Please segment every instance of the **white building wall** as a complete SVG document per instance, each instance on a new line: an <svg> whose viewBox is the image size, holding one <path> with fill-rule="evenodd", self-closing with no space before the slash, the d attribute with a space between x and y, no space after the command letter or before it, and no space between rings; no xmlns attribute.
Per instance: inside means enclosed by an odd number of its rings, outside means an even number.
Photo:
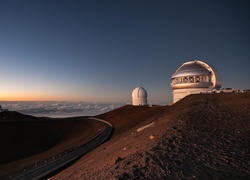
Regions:
<svg viewBox="0 0 250 180"><path fill-rule="evenodd" d="M193 94L199 94L203 92L211 91L213 89L207 88L198 88L196 89L179 89L173 90L173 103L175 103L183 98L188 95Z"/></svg>
<svg viewBox="0 0 250 180"><path fill-rule="evenodd" d="M136 106L142 106L147 105L147 99L145 98L133 98L132 100L132 104Z"/></svg>

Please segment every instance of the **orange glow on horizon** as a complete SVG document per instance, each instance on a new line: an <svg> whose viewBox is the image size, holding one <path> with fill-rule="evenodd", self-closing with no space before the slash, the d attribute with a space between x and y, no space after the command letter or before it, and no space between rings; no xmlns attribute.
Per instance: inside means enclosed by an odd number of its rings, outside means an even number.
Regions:
<svg viewBox="0 0 250 180"><path fill-rule="evenodd" d="M28 94L14 94L16 95L10 94L0 94L0 101L84 101L88 102L97 101L98 99L91 97L82 97L62 95L46 94L30 94L26 93Z"/></svg>
<svg viewBox="0 0 250 180"><path fill-rule="evenodd" d="M77 99L75 98L69 98L54 96L55 97L51 96L47 96L35 95L1 95L0 97L0 101L74 101Z"/></svg>
<svg viewBox="0 0 250 180"><path fill-rule="evenodd" d="M60 99L54 98L48 98L36 96L35 97L33 96L1 96L0 99L0 101L55 101Z"/></svg>

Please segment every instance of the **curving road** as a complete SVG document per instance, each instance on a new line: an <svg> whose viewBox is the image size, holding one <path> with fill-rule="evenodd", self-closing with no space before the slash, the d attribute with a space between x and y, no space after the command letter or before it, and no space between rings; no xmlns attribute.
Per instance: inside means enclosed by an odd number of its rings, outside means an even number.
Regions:
<svg viewBox="0 0 250 180"><path fill-rule="evenodd" d="M71 162L75 160L101 144L108 139L108 138L111 134L113 129L113 126L109 123L103 120L91 117L88 119L90 119L101 122L105 127L104 128L97 136L81 147L76 149L69 153L46 164L30 171L25 172L17 176L10 178L15 180L22 179L40 179L48 175L62 167Z"/></svg>

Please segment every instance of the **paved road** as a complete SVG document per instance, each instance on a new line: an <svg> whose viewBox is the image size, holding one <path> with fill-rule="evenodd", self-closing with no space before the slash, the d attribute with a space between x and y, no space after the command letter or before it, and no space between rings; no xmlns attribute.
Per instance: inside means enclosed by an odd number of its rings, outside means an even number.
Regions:
<svg viewBox="0 0 250 180"><path fill-rule="evenodd" d="M83 146L65 155L46 164L30 171L24 173L18 176L11 178L15 180L24 179L40 179L48 175L62 167L78 158L96 147L106 141L110 135L112 131L113 127L111 124L105 121L95 118L90 117L89 119L96 120L94 121L98 121L101 123L105 126L103 130L92 140L87 143Z"/></svg>

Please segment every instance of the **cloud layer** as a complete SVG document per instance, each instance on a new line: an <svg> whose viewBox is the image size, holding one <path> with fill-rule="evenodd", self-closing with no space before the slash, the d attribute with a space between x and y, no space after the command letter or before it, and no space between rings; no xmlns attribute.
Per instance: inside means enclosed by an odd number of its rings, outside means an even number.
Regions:
<svg viewBox="0 0 250 180"><path fill-rule="evenodd" d="M96 103L76 102L39 102L22 102L18 101L14 102L2 101L4 102L0 102L0 103L4 109L8 109L10 111L17 111L21 113L35 116L60 117L64 117L83 116L92 116L104 113L112 110L122 106L121 104L100 104Z"/></svg>

